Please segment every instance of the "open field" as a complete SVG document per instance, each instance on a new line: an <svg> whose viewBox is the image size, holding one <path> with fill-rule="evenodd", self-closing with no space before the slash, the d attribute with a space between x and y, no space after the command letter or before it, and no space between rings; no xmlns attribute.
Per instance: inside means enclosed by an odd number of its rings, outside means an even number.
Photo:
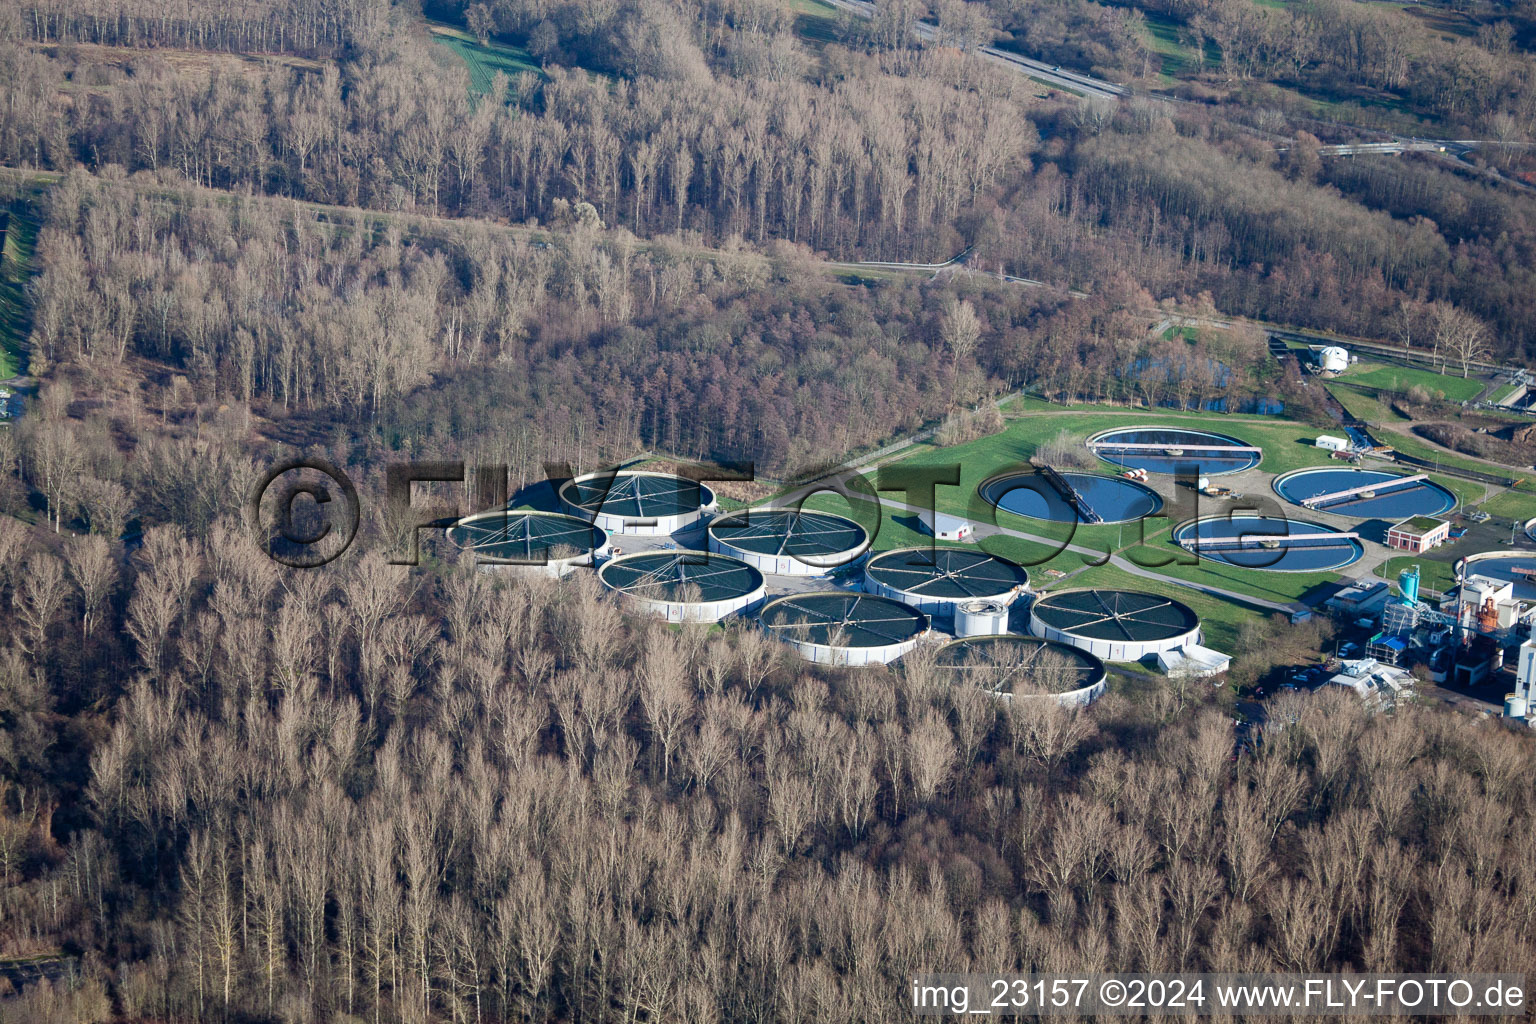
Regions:
<svg viewBox="0 0 1536 1024"><path fill-rule="evenodd" d="M1497 474L1501 472L1521 481L1518 485L1519 490L1536 493L1536 471L1528 470L1522 475L1521 467L1482 461L1443 450L1413 435L1394 431L1380 433L1378 440L1408 455L1434 462L1438 467L1450 470L1460 469L1483 473Z"/></svg>
<svg viewBox="0 0 1536 1024"><path fill-rule="evenodd" d="M1234 591L1265 600L1282 603L1296 601L1313 587L1338 580L1341 573L1333 571L1305 572L1275 572L1237 567L1217 560L1202 557L1196 564L1183 564L1173 556L1187 554L1167 540L1169 531L1164 531L1154 542L1126 550L1123 554L1133 562L1160 574L1196 583ZM1168 564L1157 564L1166 558Z"/></svg>
<svg viewBox="0 0 1536 1024"><path fill-rule="evenodd" d="M1532 518L1536 518L1536 494L1530 494L1519 491L1506 491L1482 503L1481 508L1490 514L1500 518L1513 520L1523 523Z"/></svg>
<svg viewBox="0 0 1536 1024"><path fill-rule="evenodd" d="M1462 402L1475 397L1483 388L1484 382L1475 378L1463 378L1426 370L1363 360L1336 378L1343 382L1405 393L1410 387L1419 386L1428 391L1442 393L1449 401Z"/></svg>
<svg viewBox="0 0 1536 1024"><path fill-rule="evenodd" d="M1362 390L1338 380L1326 382L1325 388L1352 416L1368 424L1395 422L1401 422L1406 419L1390 408L1388 402L1368 391Z"/></svg>
<svg viewBox="0 0 1536 1024"><path fill-rule="evenodd" d="M1428 475L1431 481L1450 490L1457 497L1458 509L1481 504L1491 488L1484 484L1456 477L1432 473ZM1413 467L1402 467L1407 470Z"/></svg>
<svg viewBox="0 0 1536 1024"><path fill-rule="evenodd" d="M428 28L435 40L449 48L464 61L469 71L471 91L480 96L490 91L494 75L499 72L511 77L523 72L541 73L538 65L524 48L493 41L482 46L469 32L450 26L431 23Z"/></svg>
<svg viewBox="0 0 1536 1024"><path fill-rule="evenodd" d="M1443 592L1451 588L1455 583L1453 563L1449 561L1439 561L1424 555L1412 555L1391 558L1377 567L1375 574L1383 579L1395 584L1400 572L1415 565L1420 566L1421 582L1421 589Z"/></svg>
<svg viewBox="0 0 1536 1024"><path fill-rule="evenodd" d="M285 54L265 53L238 53L158 47L112 46L83 42L70 42L65 48L56 43L31 43L31 48L54 59L66 54L71 64L70 80L61 88L63 92L108 92L114 87L106 84L79 84L97 77L89 72L92 67L131 73L161 61L177 73L204 84L215 75L255 77L275 64L301 72L319 72L325 64L319 60Z"/></svg>

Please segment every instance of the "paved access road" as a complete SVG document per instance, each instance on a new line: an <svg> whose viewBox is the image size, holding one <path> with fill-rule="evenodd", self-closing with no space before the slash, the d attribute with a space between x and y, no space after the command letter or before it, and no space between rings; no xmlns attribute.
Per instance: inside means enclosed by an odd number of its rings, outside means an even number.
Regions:
<svg viewBox="0 0 1536 1024"><path fill-rule="evenodd" d="M1110 82L1060 68L1054 65L990 46L982 46L976 51L987 60L1004 65L1047 83L1097 98L1114 99L1124 93L1123 87ZM865 19L874 17L876 5L868 0L826 0L830 5ZM916 37L925 42L934 42L937 37L937 28L929 23L918 21L915 28Z"/></svg>

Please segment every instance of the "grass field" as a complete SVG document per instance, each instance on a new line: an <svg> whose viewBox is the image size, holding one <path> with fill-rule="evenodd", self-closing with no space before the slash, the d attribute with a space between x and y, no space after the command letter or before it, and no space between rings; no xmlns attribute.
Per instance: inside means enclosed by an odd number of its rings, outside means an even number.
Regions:
<svg viewBox="0 0 1536 1024"><path fill-rule="evenodd" d="M541 73L539 67L528 52L520 47L494 42L482 45L469 33L455 27L433 23L428 26L435 40L452 50L465 62L470 74L470 89L474 94L483 95L490 91L494 74L500 72L511 77L523 72Z"/></svg>
<svg viewBox="0 0 1536 1024"><path fill-rule="evenodd" d="M0 266L0 381L26 371L25 343L31 327L30 310L24 287L31 273L31 261L39 225L32 208L12 203Z"/></svg>
<svg viewBox="0 0 1536 1024"><path fill-rule="evenodd" d="M1314 572L1274 572L1236 567L1220 561L1202 557L1197 564L1180 564L1177 560L1161 566L1154 563L1171 557L1178 549L1165 541L1129 550L1123 553L1134 562L1162 575L1237 592L1270 601L1283 603L1295 601L1314 587L1339 580L1340 573L1332 571Z"/></svg>
<svg viewBox="0 0 1536 1024"><path fill-rule="evenodd" d="M795 30L797 34L813 45L818 47L837 40L840 13L836 8L819 0L789 0L789 6L795 15Z"/></svg>
<svg viewBox="0 0 1536 1024"><path fill-rule="evenodd" d="M1490 486L1456 477L1432 473L1428 475L1431 481L1450 490L1457 497L1458 509L1481 504L1490 490Z"/></svg>
<svg viewBox="0 0 1536 1024"><path fill-rule="evenodd" d="M1482 503L1481 508L1490 514L1502 518L1523 522L1536 517L1536 495L1517 491L1506 491Z"/></svg>
<svg viewBox="0 0 1536 1024"><path fill-rule="evenodd" d="M1161 74L1166 84L1171 85L1173 80L1181 76L1193 75L1199 71L1197 55L1192 47L1180 39L1180 26L1174 19L1155 11L1143 10L1146 21L1148 47L1159 56ZM1215 43L1207 41L1205 45L1204 61L1214 67L1220 63L1220 49Z"/></svg>
<svg viewBox="0 0 1536 1024"><path fill-rule="evenodd" d="M1436 373L1432 371L1366 361L1362 361L1337 378L1342 382L1404 393L1413 386L1419 386L1428 391L1442 393L1448 400L1459 402L1468 400L1476 396L1484 386L1483 381Z"/></svg>
<svg viewBox="0 0 1536 1024"><path fill-rule="evenodd" d="M1419 565L1421 578L1421 588L1442 593L1455 585L1453 562L1433 560L1422 555L1394 557L1380 564L1375 571L1376 575L1396 585L1400 572L1415 565Z"/></svg>
<svg viewBox="0 0 1536 1024"><path fill-rule="evenodd" d="M1389 404L1368 391L1358 389L1336 379L1325 384L1326 389L1351 415L1364 422L1370 424L1393 422L1400 422L1405 419L1390 408Z"/></svg>
<svg viewBox="0 0 1536 1024"><path fill-rule="evenodd" d="M1494 403L1498 403L1503 401L1516 391L1521 386L1513 383L1508 383L1501 386L1492 393L1487 401Z"/></svg>

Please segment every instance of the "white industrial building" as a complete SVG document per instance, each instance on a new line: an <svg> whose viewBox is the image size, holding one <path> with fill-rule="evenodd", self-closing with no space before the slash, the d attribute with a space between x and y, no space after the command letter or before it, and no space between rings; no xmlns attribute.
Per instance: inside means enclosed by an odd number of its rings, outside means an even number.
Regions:
<svg viewBox="0 0 1536 1024"><path fill-rule="evenodd" d="M1187 643L1177 648L1158 652L1156 658L1159 669L1171 678L1200 678L1218 675L1227 671L1230 666L1231 656L1196 643Z"/></svg>
<svg viewBox="0 0 1536 1024"><path fill-rule="evenodd" d="M1391 706L1401 699L1411 696L1414 686L1414 679L1408 672L1396 667L1382 663L1373 658L1343 661L1341 672L1329 678L1326 684L1346 687L1354 691L1364 700L1374 705Z"/></svg>
<svg viewBox="0 0 1536 1024"><path fill-rule="evenodd" d="M928 532L938 539L958 542L972 539L974 528L972 523L965 519L937 511L923 510L920 517Z"/></svg>

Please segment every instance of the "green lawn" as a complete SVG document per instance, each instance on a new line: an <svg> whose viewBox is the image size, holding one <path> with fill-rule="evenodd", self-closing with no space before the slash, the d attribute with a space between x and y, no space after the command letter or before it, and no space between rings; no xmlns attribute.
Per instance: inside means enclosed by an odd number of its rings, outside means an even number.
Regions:
<svg viewBox="0 0 1536 1024"><path fill-rule="evenodd" d="M1493 403L1498 403L1503 401L1516 391L1521 386L1513 383L1508 383L1501 386L1491 394L1489 401Z"/></svg>
<svg viewBox="0 0 1536 1024"><path fill-rule="evenodd" d="M33 209L15 202L8 208L10 214L0 266L0 381L26 371L25 343L30 331L31 317L25 286L31 274L31 263L39 225Z"/></svg>
<svg viewBox="0 0 1536 1024"><path fill-rule="evenodd" d="M1421 588L1442 593L1455 585L1453 562L1434 560L1422 555L1392 557L1379 565L1375 571L1378 576L1396 585L1400 572L1415 565L1420 566Z"/></svg>
<svg viewBox="0 0 1536 1024"><path fill-rule="evenodd" d="M522 72L541 74L540 68L525 49L498 42L492 42L482 45L468 32L450 26L431 24L430 30L435 40L455 52L465 63L469 71L471 92L482 96L490 91L494 74L500 72L510 78Z"/></svg>
<svg viewBox="0 0 1536 1024"><path fill-rule="evenodd" d="M1358 389L1343 382L1335 380L1327 383L1324 388L1350 413L1358 419L1369 424L1404 421L1404 417L1391 409L1388 402L1371 392Z"/></svg>
<svg viewBox="0 0 1536 1024"><path fill-rule="evenodd" d="M1506 491L1482 503L1481 508L1493 516L1523 522L1536 517L1536 495L1515 491Z"/></svg>
<svg viewBox="0 0 1536 1024"><path fill-rule="evenodd" d="M1404 393L1416 384L1428 391L1442 393L1448 400L1459 402L1473 398L1482 390L1484 383L1477 379L1467 379L1426 370L1372 362L1363 360L1338 378L1342 382Z"/></svg>
<svg viewBox="0 0 1536 1024"><path fill-rule="evenodd" d="M1456 497L1460 508L1478 505L1483 502L1490 489L1489 485L1454 477L1429 473L1430 481L1450 490ZM1405 466L1404 469L1413 469Z"/></svg>
<svg viewBox="0 0 1536 1024"><path fill-rule="evenodd" d="M1201 558L1197 564L1180 564L1177 560L1158 567L1154 562L1168 557L1178 549L1165 541L1125 551L1127 557L1162 575L1237 592L1269 601L1283 603L1295 601L1315 586L1337 581L1341 574L1333 571L1311 572L1275 572L1258 569L1246 569L1208 558Z"/></svg>
<svg viewBox="0 0 1536 1024"><path fill-rule="evenodd" d="M1180 40L1180 27L1172 18L1158 12L1143 10L1146 21L1148 48L1158 55L1162 75L1171 80L1185 74L1192 74L1197 71L1196 56L1192 48ZM1219 61L1219 50L1213 43L1207 45L1206 59Z"/></svg>

